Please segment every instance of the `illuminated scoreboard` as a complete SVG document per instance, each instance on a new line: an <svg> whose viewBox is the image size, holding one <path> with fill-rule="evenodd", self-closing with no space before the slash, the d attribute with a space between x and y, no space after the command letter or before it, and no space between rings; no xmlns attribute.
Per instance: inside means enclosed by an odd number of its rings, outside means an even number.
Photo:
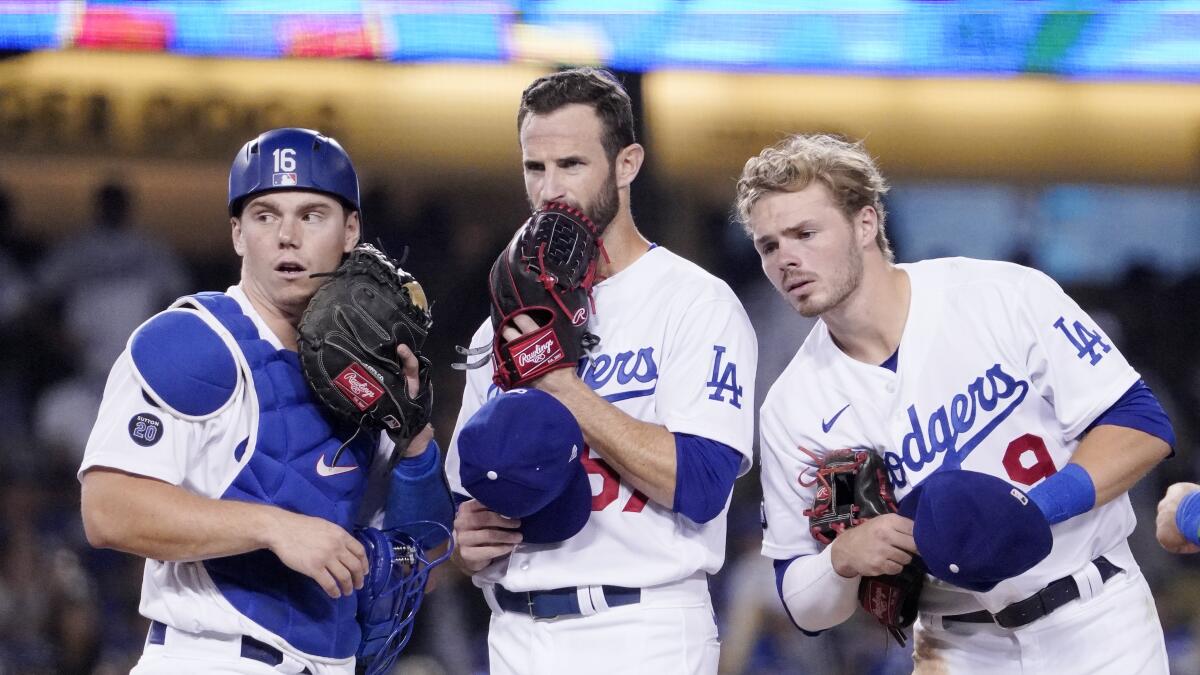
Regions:
<svg viewBox="0 0 1200 675"><path fill-rule="evenodd" d="M1200 80L1200 0L1179 1L1013 2L992 1L862 0L853 3L804 0L491 0L356 0L220 1L172 0L53 2L0 0L0 50L16 51L70 48L168 52L195 56L241 58L336 57L402 62L455 61L601 64L624 70L694 69L877 75L899 77L1003 77L1026 73L1090 79Z"/></svg>

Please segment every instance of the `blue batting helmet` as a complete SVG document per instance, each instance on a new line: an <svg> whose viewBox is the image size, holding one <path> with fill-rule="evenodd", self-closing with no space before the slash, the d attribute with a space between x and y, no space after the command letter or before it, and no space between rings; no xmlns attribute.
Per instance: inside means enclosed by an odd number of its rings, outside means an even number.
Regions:
<svg viewBox="0 0 1200 675"><path fill-rule="evenodd" d="M314 130L298 128L280 128L265 132L244 145L235 158L230 171L228 201L231 216L238 215L246 198L264 192L275 190L309 190L328 194L339 199L352 210L360 210L359 182L349 156L337 141Z"/></svg>

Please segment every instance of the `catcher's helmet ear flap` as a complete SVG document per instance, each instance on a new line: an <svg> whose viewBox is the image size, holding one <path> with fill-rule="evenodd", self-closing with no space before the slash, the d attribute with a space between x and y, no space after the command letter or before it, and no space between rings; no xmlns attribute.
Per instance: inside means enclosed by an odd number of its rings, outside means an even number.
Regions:
<svg viewBox="0 0 1200 675"><path fill-rule="evenodd" d="M234 159L229 176L228 204L231 216L237 216L247 198L260 193L275 190L309 190L328 194L339 199L351 210L360 211L359 181L349 156L337 141L314 130L298 128L280 128L265 132L245 144Z"/></svg>

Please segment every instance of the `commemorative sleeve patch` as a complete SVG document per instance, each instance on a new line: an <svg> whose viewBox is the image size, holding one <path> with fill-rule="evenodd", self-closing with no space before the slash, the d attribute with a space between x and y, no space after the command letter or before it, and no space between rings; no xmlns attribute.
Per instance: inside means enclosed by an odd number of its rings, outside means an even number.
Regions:
<svg viewBox="0 0 1200 675"><path fill-rule="evenodd" d="M128 432L131 439L140 446L147 447L154 445L161 439L163 431L162 421L156 416L150 413L137 413L129 420Z"/></svg>

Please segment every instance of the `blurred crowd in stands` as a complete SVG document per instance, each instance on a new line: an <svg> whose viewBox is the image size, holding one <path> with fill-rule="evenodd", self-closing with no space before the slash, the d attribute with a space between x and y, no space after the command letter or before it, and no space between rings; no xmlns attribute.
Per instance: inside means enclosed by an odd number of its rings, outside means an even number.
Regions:
<svg viewBox="0 0 1200 675"><path fill-rule="evenodd" d="M0 189L0 675L55 673L103 674L127 672L140 654L148 623L137 614L143 561L130 555L88 547L82 534L76 471L99 404L108 369L135 327L183 293L223 289L238 279L234 252L215 259L187 259L167 246L161 225L137 222L136 194L113 182L96 188L93 219L57 242L30 237L13 220L12 196ZM1141 522L1131 542L1157 597L1175 673L1200 675L1200 560L1166 555L1153 541L1153 507L1168 482L1200 478L1195 443L1200 397L1200 365L1193 343L1200 330L1200 269L1182 278L1164 276L1150 264L1112 270L1111 284L1067 289L1098 319L1167 407L1179 439L1175 454L1130 493ZM909 673L909 654L861 613L850 623L816 637L806 637L791 625L777 598L771 563L759 554L758 477L754 470L737 482L730 514L728 560L712 586L723 643L721 673L828 675ZM448 366L487 312L486 279L492 260L519 222L491 223L488 208L463 209L435 199L400 214L383 190L364 195L367 240L378 241L395 256L421 281L434 305L435 328L427 347L435 369L435 425L440 443L448 443L461 396L462 375ZM789 360L811 324L793 313L763 279L753 248L724 212L714 212L699 231L706 240L695 257L739 292L759 335L760 349L759 399ZM396 672L435 675L486 672L486 606L479 592L455 570L442 570L442 584L426 601L414 639ZM634 207L642 230L668 247L677 244L652 206ZM899 260L904 261L903 228L893 233ZM214 237L224 237L227 225L213 223Z"/></svg>

